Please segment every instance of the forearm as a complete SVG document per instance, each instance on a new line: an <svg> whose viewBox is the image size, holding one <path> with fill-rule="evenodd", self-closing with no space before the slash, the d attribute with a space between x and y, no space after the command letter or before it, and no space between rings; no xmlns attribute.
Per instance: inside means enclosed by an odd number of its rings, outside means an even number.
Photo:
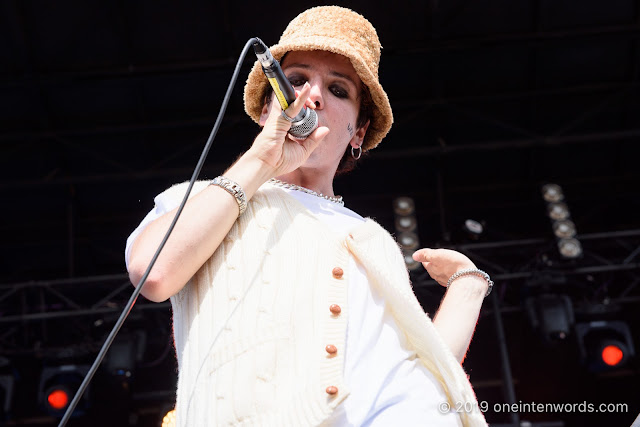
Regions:
<svg viewBox="0 0 640 427"><path fill-rule="evenodd" d="M141 293L152 301L163 301L178 292L215 251L237 219L239 209L235 198L219 186L210 185L188 201L168 241L155 264ZM131 281L137 285L175 216L177 208L148 225L135 241L131 250L129 269ZM251 153L246 153L223 175L238 183L244 190L248 201L252 197L260 186L273 175L274 171L255 158Z"/></svg>
<svg viewBox="0 0 640 427"><path fill-rule="evenodd" d="M188 201L168 241L153 268L142 292L144 296L154 301L163 301L179 291L216 250L237 219L239 208L234 196L218 186L209 186ZM270 178L292 171L301 166L329 132L328 128L321 126L303 141L295 142L286 136L291 124L282 117L280 107L273 102L271 110L264 108L265 121L263 129L254 141L252 147L223 175L243 187L248 202L260 186ZM166 214L149 224L134 242L130 252L129 267L131 281L135 284L139 282L175 215L175 210ZM295 117L304 105L314 109L316 105L308 99L312 87L306 82L298 97L287 110L290 117Z"/></svg>
<svg viewBox="0 0 640 427"><path fill-rule="evenodd" d="M433 320L434 325L443 339L460 363L463 361L475 329L481 307L488 288L488 283L484 279L477 276L467 275L456 279L449 287Z"/></svg>

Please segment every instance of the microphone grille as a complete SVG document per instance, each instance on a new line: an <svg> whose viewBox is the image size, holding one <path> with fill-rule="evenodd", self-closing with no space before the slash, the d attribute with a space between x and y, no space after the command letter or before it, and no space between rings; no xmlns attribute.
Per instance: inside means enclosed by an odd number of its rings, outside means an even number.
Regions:
<svg viewBox="0 0 640 427"><path fill-rule="evenodd" d="M305 108L305 113L304 117L300 120L292 123L289 133L293 136L300 139L304 139L314 131L318 126L318 120L317 115L315 111L309 108Z"/></svg>

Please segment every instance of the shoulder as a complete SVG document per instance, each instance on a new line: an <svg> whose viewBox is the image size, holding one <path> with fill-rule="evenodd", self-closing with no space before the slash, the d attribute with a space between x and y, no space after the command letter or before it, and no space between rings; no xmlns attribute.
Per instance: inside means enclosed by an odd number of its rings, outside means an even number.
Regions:
<svg viewBox="0 0 640 427"><path fill-rule="evenodd" d="M367 217L362 224L349 231L349 238L356 242L365 242L378 240L378 239L395 241L394 239L388 231L374 220Z"/></svg>

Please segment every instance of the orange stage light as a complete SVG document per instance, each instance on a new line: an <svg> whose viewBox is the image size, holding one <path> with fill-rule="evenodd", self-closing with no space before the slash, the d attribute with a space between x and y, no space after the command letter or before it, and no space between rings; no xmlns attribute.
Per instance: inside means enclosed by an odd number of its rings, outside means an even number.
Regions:
<svg viewBox="0 0 640 427"><path fill-rule="evenodd" d="M47 401L51 408L55 410L60 410L64 408L68 405L69 401L69 397L68 393L64 390L60 389L54 389L49 392L47 397Z"/></svg>
<svg viewBox="0 0 640 427"><path fill-rule="evenodd" d="M615 366L620 363L624 356L624 353L621 348L615 345L608 345L604 347L601 353L602 360L609 366Z"/></svg>

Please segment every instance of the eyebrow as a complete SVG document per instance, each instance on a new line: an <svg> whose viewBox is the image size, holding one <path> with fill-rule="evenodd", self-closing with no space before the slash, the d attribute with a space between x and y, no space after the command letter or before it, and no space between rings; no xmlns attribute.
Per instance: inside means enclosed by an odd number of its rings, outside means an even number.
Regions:
<svg viewBox="0 0 640 427"><path fill-rule="evenodd" d="M357 90L358 86L354 80L348 75L334 71L329 71L329 75L340 78L344 79L352 83ZM287 68L296 68L309 69L313 68L310 65L302 63L292 63L294 64L289 64L288 63Z"/></svg>

